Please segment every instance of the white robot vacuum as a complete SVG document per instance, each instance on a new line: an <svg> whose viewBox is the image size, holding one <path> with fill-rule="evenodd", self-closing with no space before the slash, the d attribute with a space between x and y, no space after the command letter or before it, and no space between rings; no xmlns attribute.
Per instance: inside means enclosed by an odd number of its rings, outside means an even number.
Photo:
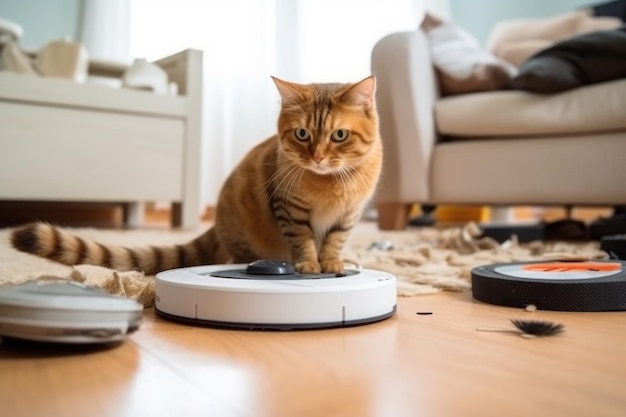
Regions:
<svg viewBox="0 0 626 417"><path fill-rule="evenodd" d="M199 325L245 329L296 330L352 326L379 321L394 316L396 309L396 277L388 273L365 269L346 269L343 274L298 274L291 265L277 260L259 260L248 264L214 265L175 269L158 273L155 279L156 313L163 318Z"/></svg>
<svg viewBox="0 0 626 417"><path fill-rule="evenodd" d="M91 287L59 277L43 276L37 280L0 289L0 337L42 342L73 344L87 344L119 342L140 328L142 320L143 306L135 301L124 297L111 295L100 289Z"/></svg>

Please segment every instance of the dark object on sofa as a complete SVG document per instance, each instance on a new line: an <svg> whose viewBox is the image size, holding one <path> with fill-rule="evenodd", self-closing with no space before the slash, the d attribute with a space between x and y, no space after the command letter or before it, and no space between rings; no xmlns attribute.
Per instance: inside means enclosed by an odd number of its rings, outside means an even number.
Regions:
<svg viewBox="0 0 626 417"><path fill-rule="evenodd" d="M606 236L615 235L621 235L626 238L626 206L616 206L611 217L602 217L591 222L589 226L591 239L598 240Z"/></svg>
<svg viewBox="0 0 626 417"><path fill-rule="evenodd" d="M617 235L605 236L601 238L601 244L600 249L608 253L611 259L617 259L626 260L626 234L621 234Z"/></svg>
<svg viewBox="0 0 626 417"><path fill-rule="evenodd" d="M583 8L590 8L593 12L594 16L601 17L615 17L619 18L626 23L626 0L616 0L588 6Z"/></svg>
<svg viewBox="0 0 626 417"><path fill-rule="evenodd" d="M512 79L511 84L512 89L526 90L541 93L555 93L590 84L603 82L622 78L626 78L626 26L615 30L600 31L578 36L561 42L534 55L523 63L517 76Z"/></svg>

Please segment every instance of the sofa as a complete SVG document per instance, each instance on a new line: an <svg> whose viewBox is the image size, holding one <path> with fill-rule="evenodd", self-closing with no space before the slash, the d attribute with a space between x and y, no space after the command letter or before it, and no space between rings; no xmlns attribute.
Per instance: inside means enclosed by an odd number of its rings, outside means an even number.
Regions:
<svg viewBox="0 0 626 417"><path fill-rule="evenodd" d="M429 205L552 206L624 206L626 202L626 163L626 77L585 85L556 93L539 93L502 87L450 95L442 94L441 79L433 62L433 54L427 30L422 27L417 30L393 33L382 38L373 49L371 58L372 70L377 79L377 104L385 152L383 173L375 201L378 213L378 227L383 230L399 230L407 226L413 204Z"/></svg>

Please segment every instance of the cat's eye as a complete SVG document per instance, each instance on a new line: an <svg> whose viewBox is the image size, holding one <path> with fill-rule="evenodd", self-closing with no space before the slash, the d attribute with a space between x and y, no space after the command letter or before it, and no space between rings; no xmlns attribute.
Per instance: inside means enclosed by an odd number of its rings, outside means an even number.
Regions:
<svg viewBox="0 0 626 417"><path fill-rule="evenodd" d="M297 128L294 133L296 138L301 141L307 141L309 140L311 136L308 130L307 130L303 128Z"/></svg>
<svg viewBox="0 0 626 417"><path fill-rule="evenodd" d="M349 135L349 131L346 129L338 129L334 131L333 131L331 135L331 139L336 142L342 142L346 140L347 139Z"/></svg>

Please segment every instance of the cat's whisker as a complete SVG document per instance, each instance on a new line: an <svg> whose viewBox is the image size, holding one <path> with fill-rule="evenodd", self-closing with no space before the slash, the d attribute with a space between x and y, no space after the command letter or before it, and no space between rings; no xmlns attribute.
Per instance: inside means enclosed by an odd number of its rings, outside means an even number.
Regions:
<svg viewBox="0 0 626 417"><path fill-rule="evenodd" d="M276 191L279 190L284 181L289 177L290 173L297 169L297 165L293 164L290 164L279 167L277 171L272 175L268 181L268 186L274 184L275 186L274 193L271 194L273 196Z"/></svg>
<svg viewBox="0 0 626 417"><path fill-rule="evenodd" d="M367 187L369 180L364 173L360 171L356 168L350 167L348 167L351 173L350 176L355 185L356 189L357 188Z"/></svg>
<svg viewBox="0 0 626 417"><path fill-rule="evenodd" d="M292 171L299 168L297 164L291 163L287 165L282 165L276 170L266 182L262 184L261 188L256 196L259 196L267 190L279 177L283 177L281 181L277 184L272 194L268 198L268 202L274 196L279 189L282 184Z"/></svg>
<svg viewBox="0 0 626 417"><path fill-rule="evenodd" d="M361 178L357 175L349 167L343 166L336 172L338 172L340 180L342 183L344 188L348 190L355 190L359 188L361 184L359 180Z"/></svg>
<svg viewBox="0 0 626 417"><path fill-rule="evenodd" d="M342 168L338 172L338 177L342 185L342 189L343 188L347 190L349 187L349 181L350 181L345 172Z"/></svg>
<svg viewBox="0 0 626 417"><path fill-rule="evenodd" d="M300 189L300 185L303 177L306 171L306 169L302 168L301 167L297 174L297 180L296 188L299 189ZM291 193L291 189L289 194L290 195Z"/></svg>
<svg viewBox="0 0 626 417"><path fill-rule="evenodd" d="M352 181L348 173L343 168L339 170L339 176L344 188L345 189L349 189Z"/></svg>
<svg viewBox="0 0 626 417"><path fill-rule="evenodd" d="M289 173L290 177L288 182L285 187L285 193L287 197L287 200L290 200L291 196L291 192L293 188L295 183L300 181L305 170L305 169L301 167L296 165L295 173L292 171Z"/></svg>
<svg viewBox="0 0 626 417"><path fill-rule="evenodd" d="M277 171L272 174L268 180L260 184L257 188L257 196L259 196L267 190L270 185L271 185L273 180L275 179L277 174L284 168L279 166L278 171Z"/></svg>
<svg viewBox="0 0 626 417"><path fill-rule="evenodd" d="M282 176L282 178L275 188L271 195L268 197L270 201L274 196L281 188L281 186L293 175L294 171L298 171L302 167L292 162L289 166L284 169L279 170L275 176L272 176L272 182L280 176ZM289 182L286 183L289 184Z"/></svg>

